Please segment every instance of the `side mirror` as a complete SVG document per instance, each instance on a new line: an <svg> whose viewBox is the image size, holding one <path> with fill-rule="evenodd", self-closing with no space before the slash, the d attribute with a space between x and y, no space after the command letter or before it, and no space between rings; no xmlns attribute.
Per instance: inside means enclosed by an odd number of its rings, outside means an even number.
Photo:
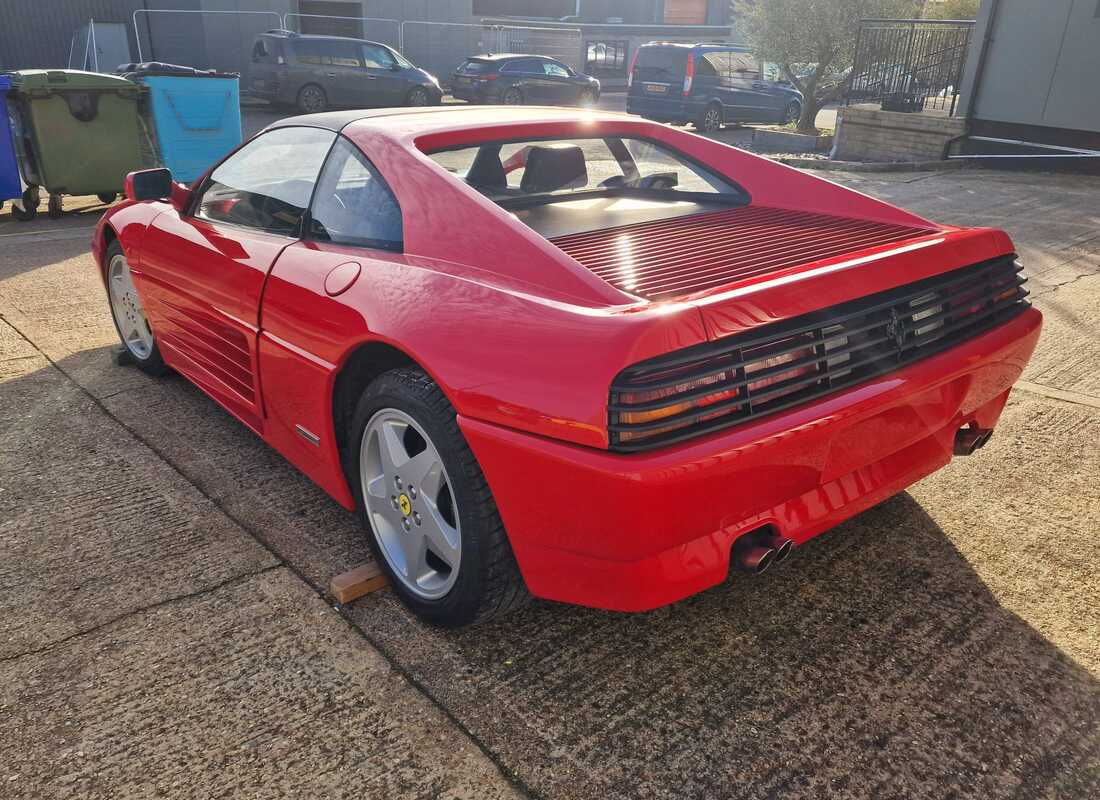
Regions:
<svg viewBox="0 0 1100 800"><path fill-rule="evenodd" d="M124 184L124 194L127 199L136 201L168 198L172 192L173 183L170 170L163 168L131 172L127 174Z"/></svg>
<svg viewBox="0 0 1100 800"><path fill-rule="evenodd" d="M392 71L401 71L402 67L399 63L395 61L390 63L389 68Z"/></svg>

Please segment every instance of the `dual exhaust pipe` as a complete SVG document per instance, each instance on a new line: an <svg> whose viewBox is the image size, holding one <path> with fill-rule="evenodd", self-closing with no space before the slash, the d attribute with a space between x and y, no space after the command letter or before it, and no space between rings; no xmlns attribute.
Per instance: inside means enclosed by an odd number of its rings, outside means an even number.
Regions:
<svg viewBox="0 0 1100 800"><path fill-rule="evenodd" d="M968 426L961 428L956 432L953 451L956 456L967 456L984 447L993 434L993 429L979 428L976 423L972 423Z"/></svg>
<svg viewBox="0 0 1100 800"><path fill-rule="evenodd" d="M739 571L754 574L760 574L773 564L782 563L790 554L793 547L793 541L776 533L769 527L742 535L734 543L731 556L732 566Z"/></svg>

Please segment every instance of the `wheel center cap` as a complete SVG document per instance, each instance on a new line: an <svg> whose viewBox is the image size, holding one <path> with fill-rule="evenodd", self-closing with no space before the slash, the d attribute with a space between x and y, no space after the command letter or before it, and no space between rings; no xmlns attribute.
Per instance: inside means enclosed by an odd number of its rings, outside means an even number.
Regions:
<svg viewBox="0 0 1100 800"><path fill-rule="evenodd" d="M403 515L408 516L412 513L412 504L410 499L407 494L403 493L398 496L398 505Z"/></svg>

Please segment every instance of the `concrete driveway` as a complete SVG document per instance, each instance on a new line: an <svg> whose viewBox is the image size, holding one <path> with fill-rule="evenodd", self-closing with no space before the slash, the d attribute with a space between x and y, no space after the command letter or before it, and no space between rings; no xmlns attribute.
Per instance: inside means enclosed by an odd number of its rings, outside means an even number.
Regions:
<svg viewBox="0 0 1100 800"><path fill-rule="evenodd" d="M356 521L208 399L178 377L155 380L111 362L115 333L87 246L99 206L27 224L0 219L0 797L260 797L821 798L1083 798L1100 796L1100 214L1100 183L1084 177L966 172L828 176L948 223L1005 226L1017 241L1047 325L1037 353L988 447L800 548L786 564L757 578L738 577L685 602L647 614L621 615L540 602L499 624L449 633L422 627L386 590L335 610L321 596L329 578L369 557Z"/></svg>

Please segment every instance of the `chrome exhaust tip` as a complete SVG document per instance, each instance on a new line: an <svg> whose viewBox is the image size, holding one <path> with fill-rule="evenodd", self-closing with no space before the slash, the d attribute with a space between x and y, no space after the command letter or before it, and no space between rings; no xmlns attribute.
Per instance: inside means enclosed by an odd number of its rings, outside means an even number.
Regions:
<svg viewBox="0 0 1100 800"><path fill-rule="evenodd" d="M758 575L764 572L775 560L775 553L773 549L751 543L739 548L735 546L733 557L735 567L740 571Z"/></svg>
<svg viewBox="0 0 1100 800"><path fill-rule="evenodd" d="M777 564L782 562L787 559L792 552L794 543L791 539L781 536L773 531L769 530L765 530L755 537L756 544L774 550L773 563Z"/></svg>
<svg viewBox="0 0 1100 800"><path fill-rule="evenodd" d="M992 435L993 430L980 428L974 422L970 426L961 428L956 432L953 451L955 455L970 455L985 446Z"/></svg>

